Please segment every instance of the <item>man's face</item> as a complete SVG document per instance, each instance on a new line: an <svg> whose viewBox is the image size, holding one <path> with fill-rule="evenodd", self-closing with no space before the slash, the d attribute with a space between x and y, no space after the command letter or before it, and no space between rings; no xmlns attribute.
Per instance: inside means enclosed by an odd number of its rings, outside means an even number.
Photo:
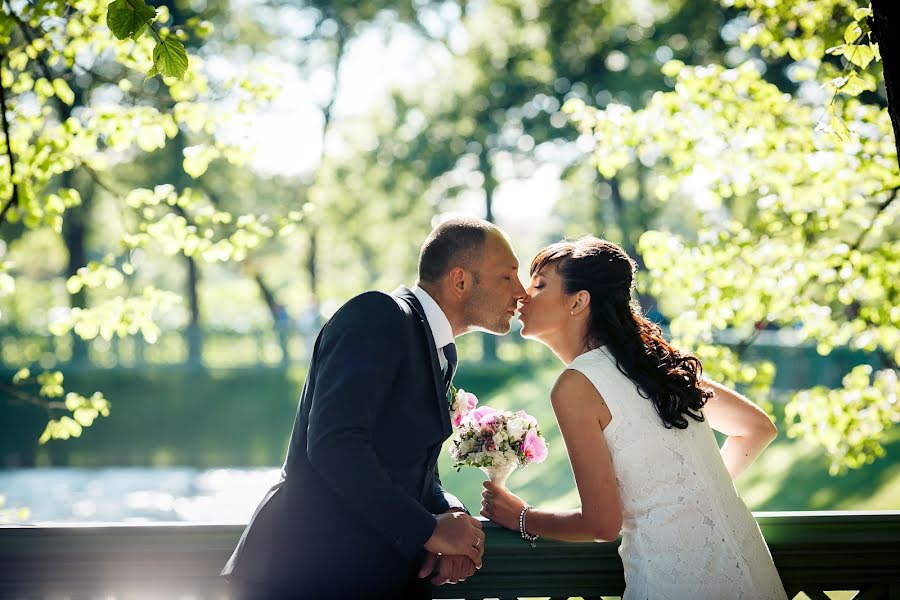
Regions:
<svg viewBox="0 0 900 600"><path fill-rule="evenodd" d="M474 285L465 305L466 321L473 327L497 334L505 334L509 332L511 319L515 316L519 301L525 297L525 290L518 277L518 259L507 241L502 235L489 233L485 242L480 262L474 270L478 281Z"/></svg>

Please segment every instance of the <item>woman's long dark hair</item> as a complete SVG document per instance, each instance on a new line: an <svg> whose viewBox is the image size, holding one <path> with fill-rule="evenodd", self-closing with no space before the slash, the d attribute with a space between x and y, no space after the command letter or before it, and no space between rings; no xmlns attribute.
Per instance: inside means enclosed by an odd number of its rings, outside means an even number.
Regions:
<svg viewBox="0 0 900 600"><path fill-rule="evenodd" d="M699 385L702 368L700 360L693 355L679 351L666 342L658 325L643 316L637 303L632 301L632 292L637 265L619 245L594 237L586 237L575 240L559 242L546 247L535 256L530 267L531 274L552 265L561 276L565 294L573 294L585 289L590 295L590 320L586 342L592 348L605 345L614 357L619 370L637 384L639 393L652 401L666 428L688 428L687 416L696 421L704 420L701 410L713 392Z"/></svg>

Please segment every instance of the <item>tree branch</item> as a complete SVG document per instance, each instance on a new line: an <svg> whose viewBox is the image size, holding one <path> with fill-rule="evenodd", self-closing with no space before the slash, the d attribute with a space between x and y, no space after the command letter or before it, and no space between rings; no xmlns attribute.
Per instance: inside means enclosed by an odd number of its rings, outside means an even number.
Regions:
<svg viewBox="0 0 900 600"><path fill-rule="evenodd" d="M40 396L25 393L13 386L4 383L0 383L0 388L4 389L6 393L18 399L20 403L32 405L47 409L52 418L52 410L63 410L67 408L64 402L48 400Z"/></svg>
<svg viewBox="0 0 900 600"><path fill-rule="evenodd" d="M119 191L114 189L108 184L101 179L99 175L94 169L81 161L80 166L100 188L114 196L125 196Z"/></svg>
<svg viewBox="0 0 900 600"><path fill-rule="evenodd" d="M0 81L0 117L2 117L2 129L4 134L6 145L6 153L9 161L10 177L10 181L12 185L12 193L9 200L0 211L0 225L2 225L8 211L12 207L18 205L18 187L14 180L15 172L15 158L11 146L10 127L7 118L7 111L6 90ZM6 58L5 50L0 53L0 67L5 62Z"/></svg>
<svg viewBox="0 0 900 600"><path fill-rule="evenodd" d="M897 197L900 192L900 188L893 188L890 195L878 206L875 213L872 218L872 223L874 227L875 222L884 210L886 210ZM873 226L867 228L862 230L854 243L850 247L851 250L858 250L861 246L866 236L872 231Z"/></svg>

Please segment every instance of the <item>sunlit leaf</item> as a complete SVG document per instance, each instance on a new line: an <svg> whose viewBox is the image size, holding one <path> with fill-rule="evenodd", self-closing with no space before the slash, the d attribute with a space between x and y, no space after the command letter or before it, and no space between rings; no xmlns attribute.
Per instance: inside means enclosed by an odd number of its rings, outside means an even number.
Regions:
<svg viewBox="0 0 900 600"><path fill-rule="evenodd" d="M188 59L183 43L173 36L168 35L159 40L153 50L153 55L154 69L159 73L164 76L174 77L180 79L184 76L188 66Z"/></svg>
<svg viewBox="0 0 900 600"><path fill-rule="evenodd" d="M107 6L107 25L115 36L122 41L127 38L138 39L156 15L156 9L146 5L145 0L115 0Z"/></svg>

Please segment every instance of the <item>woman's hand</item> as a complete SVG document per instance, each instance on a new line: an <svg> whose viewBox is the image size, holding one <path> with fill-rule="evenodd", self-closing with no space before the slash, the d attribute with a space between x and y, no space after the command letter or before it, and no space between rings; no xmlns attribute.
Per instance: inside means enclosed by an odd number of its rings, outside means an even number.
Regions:
<svg viewBox="0 0 900 600"><path fill-rule="evenodd" d="M507 489L490 481L486 481L482 484L485 488L482 494L481 510L480 514L501 526L515 531L519 531L519 516L526 503Z"/></svg>

